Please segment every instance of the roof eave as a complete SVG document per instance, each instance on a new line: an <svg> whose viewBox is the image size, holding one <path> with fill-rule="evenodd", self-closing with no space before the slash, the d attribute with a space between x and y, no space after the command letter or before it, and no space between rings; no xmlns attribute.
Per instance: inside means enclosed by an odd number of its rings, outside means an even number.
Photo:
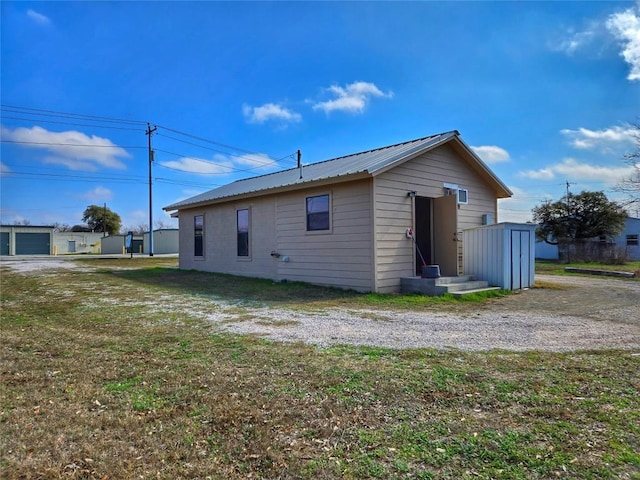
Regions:
<svg viewBox="0 0 640 480"><path fill-rule="evenodd" d="M479 172L494 184L496 194L497 198L509 198L513 196L513 192L504 184L488 166L460 137L459 135L456 135L454 139L454 145L455 145L464 150L464 152L470 156L473 161L472 166Z"/></svg>
<svg viewBox="0 0 640 480"><path fill-rule="evenodd" d="M379 167L375 167L375 166L368 170L372 176L376 176L388 171L414 158L438 147L450 141L460 133L456 130L441 134L432 140L433 141L425 145L421 148L398 159L393 162L385 164Z"/></svg>
<svg viewBox="0 0 640 480"><path fill-rule="evenodd" d="M237 194L186 204L179 203L163 207L164 211L177 211L195 208L241 200L279 193L289 192L339 183L354 181L373 177L367 172L359 172L355 173L331 177L327 177L281 186L274 187Z"/></svg>

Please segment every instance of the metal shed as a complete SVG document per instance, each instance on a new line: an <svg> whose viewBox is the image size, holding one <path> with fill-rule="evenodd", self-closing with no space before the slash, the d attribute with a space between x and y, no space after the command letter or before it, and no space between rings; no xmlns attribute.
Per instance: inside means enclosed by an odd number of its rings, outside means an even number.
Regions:
<svg viewBox="0 0 640 480"><path fill-rule="evenodd" d="M487 281L490 285L509 290L517 290L531 287L534 283L535 265L535 233L536 225L532 224L504 223L490 225L463 230L464 260L464 274L472 275L474 279Z"/></svg>
<svg viewBox="0 0 640 480"><path fill-rule="evenodd" d="M177 254L179 251L179 229L159 229L153 231L154 254ZM150 253L150 241L149 232L143 234L143 249L145 253Z"/></svg>

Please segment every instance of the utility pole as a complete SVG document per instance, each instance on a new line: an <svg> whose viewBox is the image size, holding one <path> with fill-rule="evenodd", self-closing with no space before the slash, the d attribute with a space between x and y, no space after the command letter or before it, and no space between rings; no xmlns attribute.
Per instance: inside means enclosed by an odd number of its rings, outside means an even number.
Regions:
<svg viewBox="0 0 640 480"><path fill-rule="evenodd" d="M145 134L148 135L148 145L149 167L149 256L154 256L153 239L153 227L152 204L152 165L154 158L154 153L152 149L152 143L151 141L152 135L157 129L157 125L152 129L148 122L148 128Z"/></svg>
<svg viewBox="0 0 640 480"><path fill-rule="evenodd" d="M107 211L106 202L104 203L103 216L103 237L106 237L106 213Z"/></svg>

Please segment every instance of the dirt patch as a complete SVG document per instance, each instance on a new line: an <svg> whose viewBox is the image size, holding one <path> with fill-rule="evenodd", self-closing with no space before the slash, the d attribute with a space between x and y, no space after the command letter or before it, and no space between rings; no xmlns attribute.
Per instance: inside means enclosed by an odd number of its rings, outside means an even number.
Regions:
<svg viewBox="0 0 640 480"><path fill-rule="evenodd" d="M536 275L536 282L544 285L548 288L536 288L494 300L481 308L501 312L505 311L516 312L529 312L533 314L547 314L571 316L600 321L606 321L629 324L639 326L640 322L639 308L640 302L640 281L609 278L547 275Z"/></svg>

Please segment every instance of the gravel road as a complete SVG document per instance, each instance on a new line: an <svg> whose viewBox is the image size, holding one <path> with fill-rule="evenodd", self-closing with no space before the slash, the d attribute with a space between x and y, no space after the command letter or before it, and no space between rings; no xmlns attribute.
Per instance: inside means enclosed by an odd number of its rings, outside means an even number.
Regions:
<svg viewBox="0 0 640 480"><path fill-rule="evenodd" d="M215 304L215 308L206 308L203 316L221 331L256 335L276 341L301 342L323 346L338 344L380 346L394 348L426 348L477 351L494 349L560 351L587 349L621 348L640 352L640 281L614 278L536 275L536 280L558 288L537 288L481 303L436 306L414 312L331 308L316 312L264 307L252 309L250 319L247 315L237 316L237 307L214 299L206 300ZM28 274L34 274L50 268L88 268L67 260L37 259L24 260L3 259L1 264ZM173 299L164 297L163 308L184 308L184 299Z"/></svg>

